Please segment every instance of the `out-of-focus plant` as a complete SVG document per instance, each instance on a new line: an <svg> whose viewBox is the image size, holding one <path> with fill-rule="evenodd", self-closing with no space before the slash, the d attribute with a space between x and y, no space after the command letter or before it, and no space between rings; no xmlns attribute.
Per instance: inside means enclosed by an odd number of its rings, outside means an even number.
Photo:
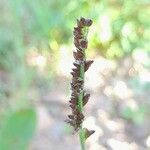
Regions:
<svg viewBox="0 0 150 150"><path fill-rule="evenodd" d="M14 0L13 2L7 1L3 4L5 9L1 10L2 17L1 20L1 25L0 34L4 36L0 36L1 43L0 48L0 65L4 67L11 68L10 66L17 63L15 58L20 59L22 62L24 59L24 55L28 52L27 49L32 46L37 47L40 51L46 48L52 55L51 59L58 60L58 51L54 49L59 49L62 43L66 43L70 42L71 30L73 26L74 19L82 15L88 15L94 20L96 19L98 23L92 27L92 31L91 42L90 47L95 49L103 55L110 58L121 57L139 48L143 51L149 51L149 43L150 37L149 30L150 22L147 18L149 17L150 11L149 6L150 2L147 0L113 0L101 0L87 1L83 0L71 1L63 0L59 1L51 0L52 1L46 0L45 1L39 0L36 1L32 0ZM13 55L9 52L13 50Z"/></svg>
<svg viewBox="0 0 150 150"><path fill-rule="evenodd" d="M88 60L87 62L86 57L86 49L88 44L87 37L89 25L90 27L92 23L92 20L83 18L79 19L81 20L77 20L77 27L74 28L74 42L76 49L73 53L75 60L74 64L75 68L73 68L71 73L73 77L72 79L71 86L72 91L70 101L69 101L71 109L72 109L72 114L67 117L70 118L65 121L72 126L73 126L75 131L76 131L80 130L79 137L80 137L81 149L84 150L85 150L85 141L89 136L95 132L96 131L86 129L82 127L82 123L84 118L83 112L83 108L87 103L89 99L90 95L91 94L87 94L84 89L84 75L85 73L93 62L94 61Z"/></svg>
<svg viewBox="0 0 150 150"><path fill-rule="evenodd" d="M150 21L146 18L149 16L150 12L149 5L149 1L145 0L143 1L131 0L133 1L127 0L111 1L107 0L106 2L105 0L105 6L103 5L105 9L103 9L103 13L99 16L99 25L95 27L97 32L99 30L94 36L93 34L93 44L92 46L99 50L101 54L102 54L106 57L112 58L121 57L130 53L131 53L138 48L140 48L142 52L143 51L149 51L149 44L148 40L150 40L150 36L148 35L149 31Z"/></svg>
<svg viewBox="0 0 150 150"><path fill-rule="evenodd" d="M123 110L122 115L125 119L132 121L137 124L142 124L143 123L147 112L147 108L143 106L139 106L139 108L134 109L129 106L128 106Z"/></svg>
<svg viewBox="0 0 150 150"><path fill-rule="evenodd" d="M35 110L30 108L26 108L13 112L9 112L9 114L7 114L3 120L3 122L0 129L0 149L3 150L17 150L19 149L24 150L28 149L30 143L29 143L35 131L36 127L36 117Z"/></svg>

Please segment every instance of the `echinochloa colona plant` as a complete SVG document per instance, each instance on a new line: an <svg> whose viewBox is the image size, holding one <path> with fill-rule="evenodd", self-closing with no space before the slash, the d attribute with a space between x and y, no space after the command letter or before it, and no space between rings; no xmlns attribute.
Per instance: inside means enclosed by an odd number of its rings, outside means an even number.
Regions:
<svg viewBox="0 0 150 150"><path fill-rule="evenodd" d="M71 96L69 102L72 113L69 116L68 114L68 119L66 119L66 122L70 124L74 129L74 131L79 133L79 137L81 146L81 150L85 150L85 142L88 137L92 135L95 131L93 130L88 130L87 128L83 128L82 125L84 118L83 110L85 105L86 105L89 100L90 96L84 89L84 85L85 79L84 80L85 73L89 68L93 62L93 60L86 60L86 51L88 44L88 42L87 37L89 28L92 24L92 20L90 19L86 19L82 17L78 20L77 18L77 27L74 27L73 36L74 34L74 44L76 48L76 51L73 51L73 55L75 60L73 64L74 66L71 73L72 77L71 86Z"/></svg>

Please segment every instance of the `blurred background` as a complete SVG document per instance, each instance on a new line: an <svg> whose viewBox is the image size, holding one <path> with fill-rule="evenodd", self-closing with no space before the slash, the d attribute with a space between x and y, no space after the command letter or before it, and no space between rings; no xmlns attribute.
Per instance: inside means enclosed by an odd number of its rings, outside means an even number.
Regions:
<svg viewBox="0 0 150 150"><path fill-rule="evenodd" d="M150 0L72 0L74 1L63 0L0 0L0 150L80 150L79 140L77 135L72 133L72 129L64 123L66 116L70 113L69 104L71 75L70 74L73 60L72 51L74 49L72 32L75 25L76 27L76 19L82 16L93 19L93 24L90 28L88 37L89 43L88 50L86 51L88 60L93 58L94 62L86 74L86 82L85 86L88 92L91 93L91 98L85 109L85 117L84 126L97 131L87 141L88 150L150 150L150 51Z"/></svg>

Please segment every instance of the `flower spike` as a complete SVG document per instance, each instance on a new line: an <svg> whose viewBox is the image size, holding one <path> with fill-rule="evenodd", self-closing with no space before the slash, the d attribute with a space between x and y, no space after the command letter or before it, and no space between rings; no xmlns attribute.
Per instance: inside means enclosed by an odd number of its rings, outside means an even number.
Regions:
<svg viewBox="0 0 150 150"><path fill-rule="evenodd" d="M86 19L82 17L79 19L77 19L77 27L74 27L73 36L74 34L74 44L76 48L76 51L73 52L73 55L75 60L73 64L74 66L71 73L72 77L71 86L72 94L71 92L71 97L69 101L70 104L69 105L71 109L71 113L66 121L68 123L72 126L73 126L74 130L76 131L80 130L80 139L82 147L84 147L84 140L85 140L96 131L85 129L87 128L82 128L82 124L84 119L83 111L83 107L86 105L89 100L90 96L90 94L87 94L84 89L84 75L85 73L89 68L93 62L93 60L86 60L85 53L88 46L88 42L87 37L89 27L92 25L92 20L90 19Z"/></svg>

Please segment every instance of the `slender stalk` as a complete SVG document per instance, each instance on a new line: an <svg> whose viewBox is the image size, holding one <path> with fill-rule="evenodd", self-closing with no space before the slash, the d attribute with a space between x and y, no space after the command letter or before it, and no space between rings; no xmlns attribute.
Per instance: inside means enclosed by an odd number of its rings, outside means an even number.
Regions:
<svg viewBox="0 0 150 150"><path fill-rule="evenodd" d="M85 145L85 133L82 127L80 129L79 136L80 142L81 150L86 150Z"/></svg>
<svg viewBox="0 0 150 150"><path fill-rule="evenodd" d="M84 89L83 91L84 85L84 72L85 68L84 70L84 65L83 63L80 67L80 75L79 76L82 81L83 81L83 85L81 86L83 86L81 92L80 92L78 100L79 104L79 109L81 113L83 110L83 103Z"/></svg>
<svg viewBox="0 0 150 150"><path fill-rule="evenodd" d="M84 65L83 63L80 67L80 76L79 74L80 77L83 81L83 85L82 90L80 94L78 99L79 105L79 109L82 114L83 110L83 104L84 90L83 91L84 85L84 78L85 70ZM81 150L86 150L85 147L85 134L83 129L82 124L81 124L79 136L81 148ZM83 52L84 54L84 60L85 58L85 51Z"/></svg>
<svg viewBox="0 0 150 150"><path fill-rule="evenodd" d="M80 66L80 72L79 77L80 75L81 80L83 80L82 90L80 94L78 99L79 105L79 109L82 114L83 110L83 104L84 90L84 81L85 69L85 65L83 62ZM81 125L79 133L79 136L81 148L81 150L86 150L85 145L85 134L84 130L82 126L82 123ZM87 40L88 28L85 27L83 31L83 36L85 40ZM84 61L86 60L85 49L82 50Z"/></svg>

